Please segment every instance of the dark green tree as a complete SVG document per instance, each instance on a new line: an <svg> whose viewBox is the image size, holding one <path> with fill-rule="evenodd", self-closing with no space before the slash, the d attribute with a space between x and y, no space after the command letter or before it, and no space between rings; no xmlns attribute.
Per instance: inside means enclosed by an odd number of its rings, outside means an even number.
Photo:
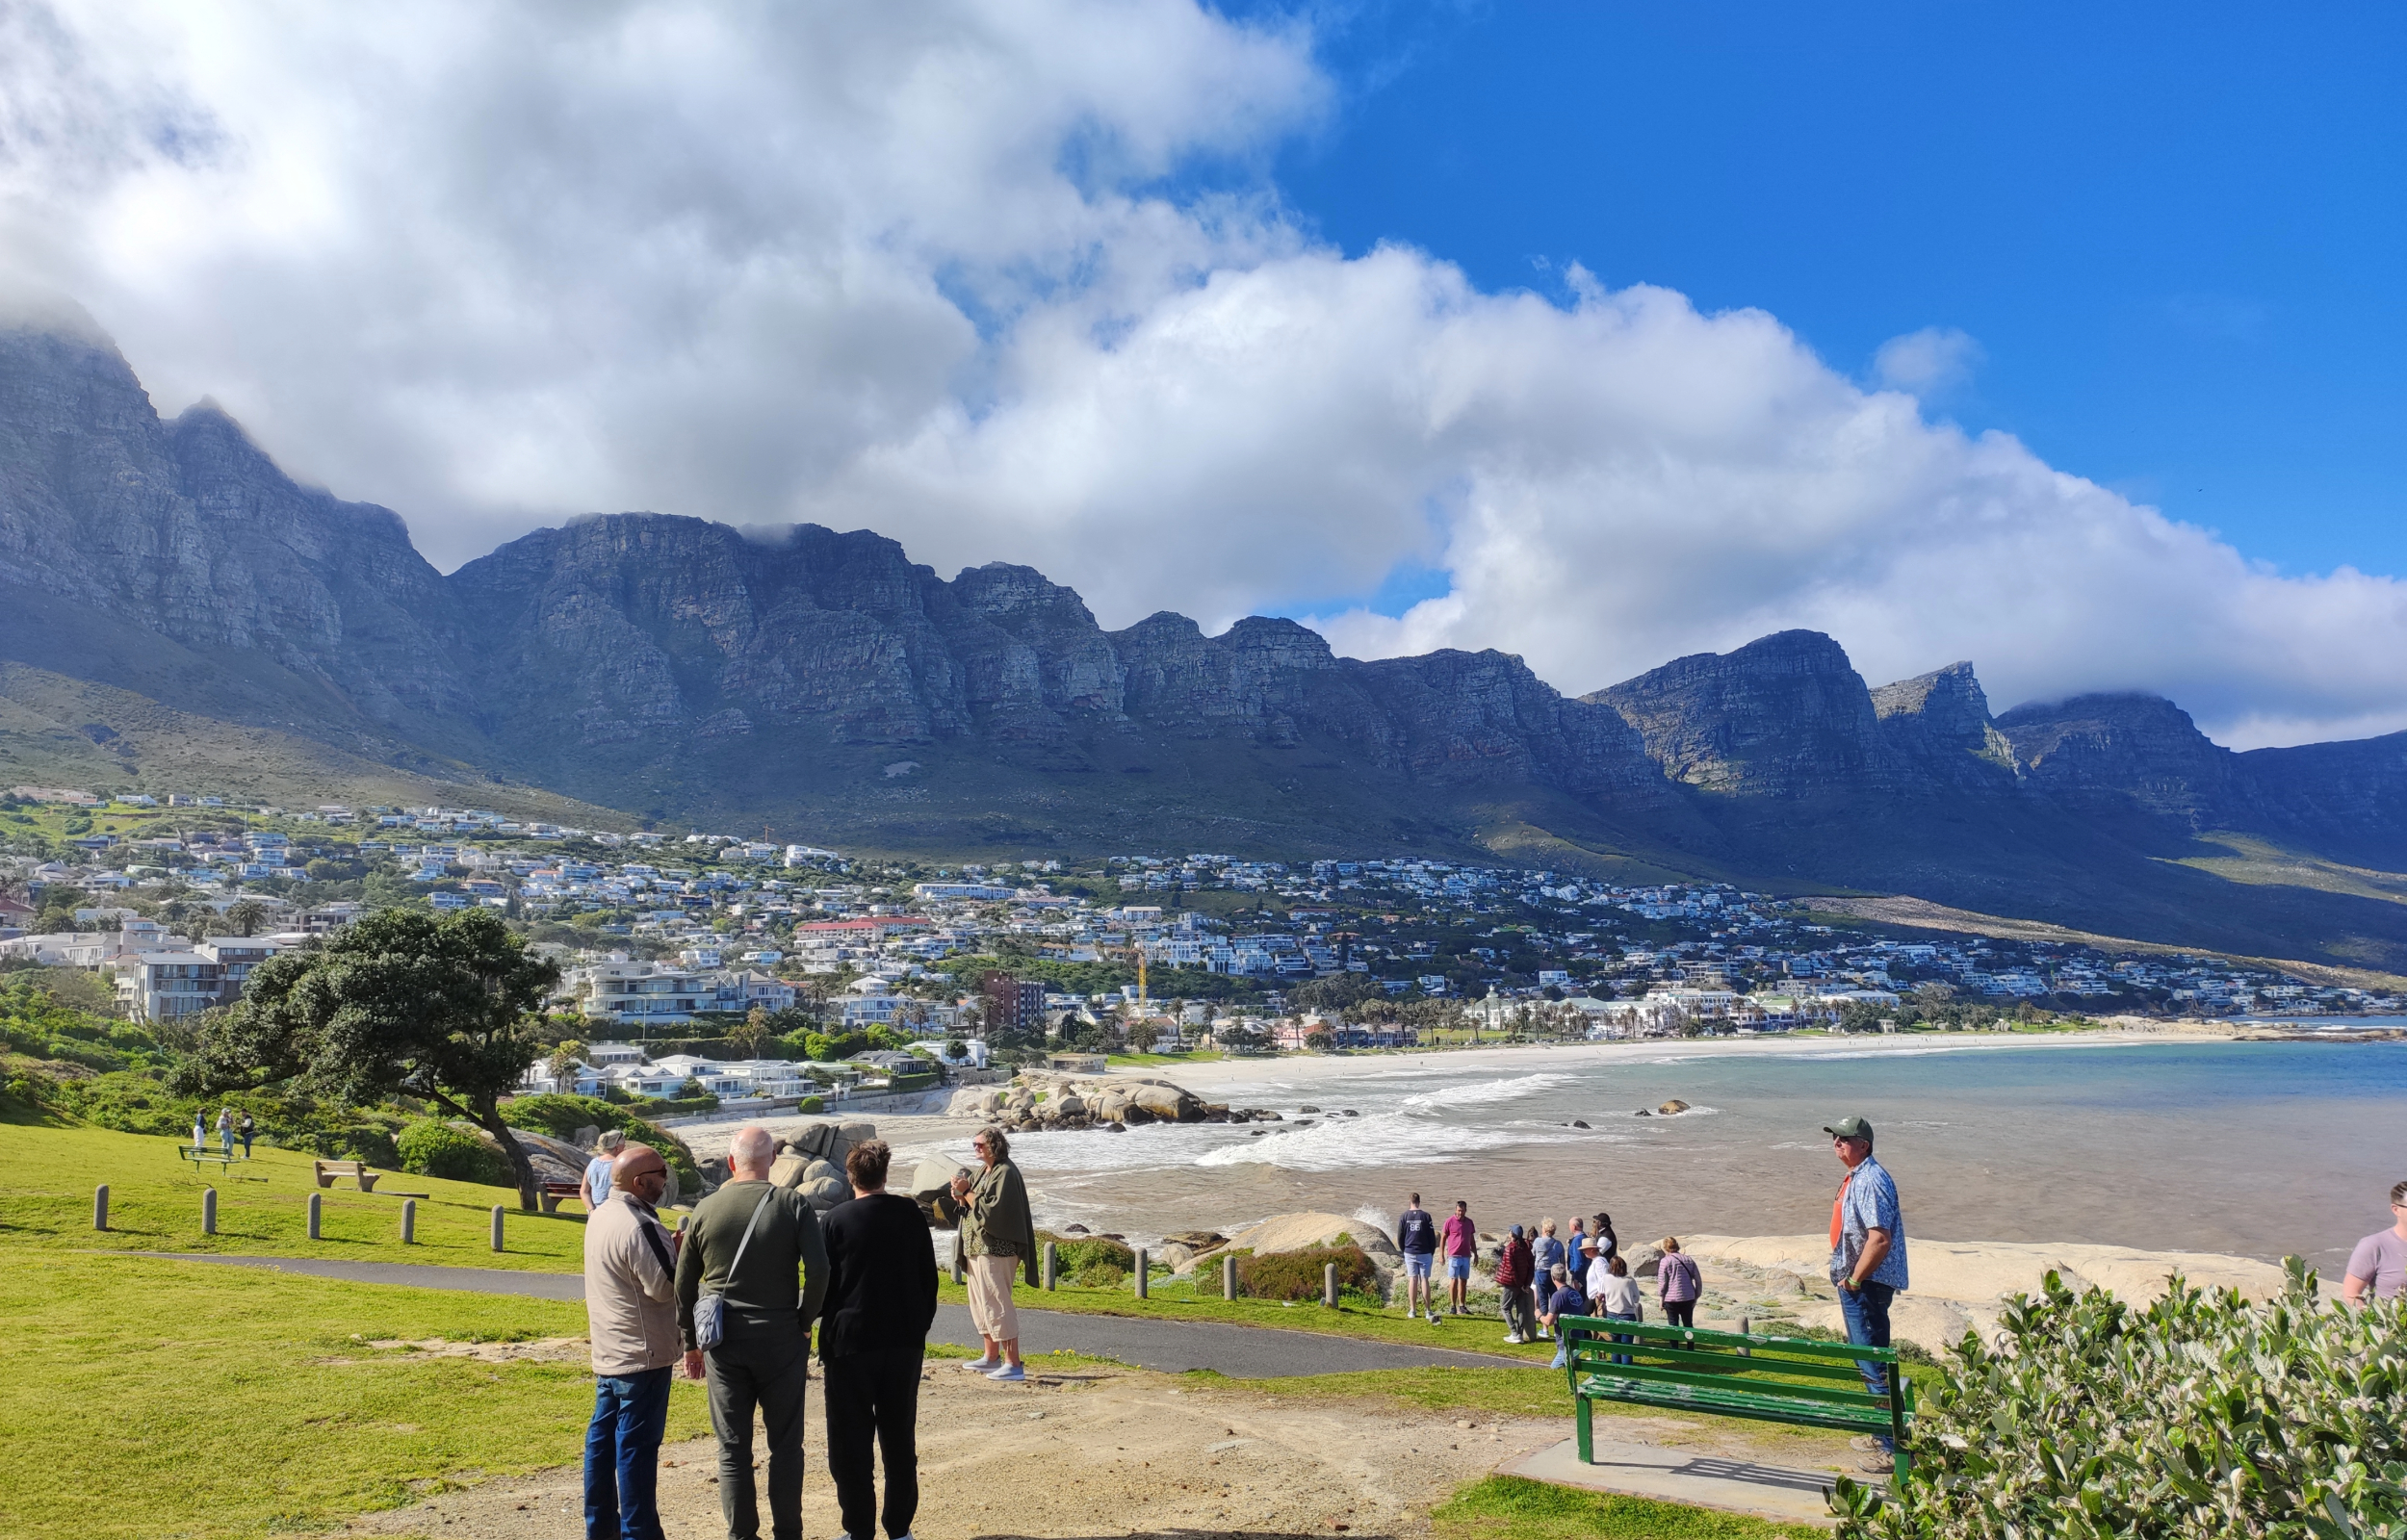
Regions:
<svg viewBox="0 0 2407 1540"><path fill-rule="evenodd" d="M503 1118L499 1104L544 1050L539 1007L559 977L555 963L529 953L499 916L486 910L464 911L439 919L425 911L392 910L368 914L316 945L271 959L253 972L243 1000L207 1028L171 1078L179 1093L207 1095L274 1087L347 1105L367 1107L398 1095L412 1096L478 1124L492 1136L510 1164L525 1210L537 1209L537 1181L531 1163Z"/></svg>

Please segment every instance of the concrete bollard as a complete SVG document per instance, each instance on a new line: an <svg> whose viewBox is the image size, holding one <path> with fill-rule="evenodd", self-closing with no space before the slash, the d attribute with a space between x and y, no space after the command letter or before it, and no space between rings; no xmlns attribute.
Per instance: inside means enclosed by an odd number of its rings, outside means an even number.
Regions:
<svg viewBox="0 0 2407 1540"><path fill-rule="evenodd" d="M1324 1305L1333 1308L1337 1306L1339 1294L1336 1264L1331 1263L1324 1266Z"/></svg>
<svg viewBox="0 0 2407 1540"><path fill-rule="evenodd" d="M500 1253L505 1250L505 1208L501 1205L493 1205L491 1212L491 1231L490 1244L492 1252Z"/></svg>
<svg viewBox="0 0 2407 1540"><path fill-rule="evenodd" d="M401 1242L404 1245L413 1245L416 1211L416 1198L409 1198L404 1200L401 1213Z"/></svg>
<svg viewBox="0 0 2407 1540"><path fill-rule="evenodd" d="M109 1201L110 1190L107 1184L100 1184L95 1189L93 1207L93 1228L97 1231L107 1231L109 1227Z"/></svg>
<svg viewBox="0 0 2407 1540"><path fill-rule="evenodd" d="M313 1192L307 1197L307 1239L318 1242L322 1237L323 1195L319 1193Z"/></svg>
<svg viewBox="0 0 2407 1540"><path fill-rule="evenodd" d="M213 1187L204 1187L202 1195L201 1216L202 1232L206 1236L214 1236L217 1232L218 1193Z"/></svg>
<svg viewBox="0 0 2407 1540"><path fill-rule="evenodd" d="M1740 1336L1747 1335L1750 1331L1750 1318L1744 1317L1739 1318L1737 1329ZM1751 1348L1743 1346L1738 1350L1738 1357L1751 1357Z"/></svg>
<svg viewBox="0 0 2407 1540"><path fill-rule="evenodd" d="M1235 1300L1238 1296L1238 1269L1236 1257L1232 1254L1224 1257L1222 1266L1224 1297L1229 1300Z"/></svg>
<svg viewBox="0 0 2407 1540"><path fill-rule="evenodd" d="M1042 1257L1042 1289L1048 1292L1056 1291L1058 1282L1058 1259L1056 1243L1048 1241L1044 1244Z"/></svg>
<svg viewBox="0 0 2407 1540"><path fill-rule="evenodd" d="M1147 1248L1139 1247L1134 1249L1134 1293L1137 1299L1149 1298L1149 1260Z"/></svg>

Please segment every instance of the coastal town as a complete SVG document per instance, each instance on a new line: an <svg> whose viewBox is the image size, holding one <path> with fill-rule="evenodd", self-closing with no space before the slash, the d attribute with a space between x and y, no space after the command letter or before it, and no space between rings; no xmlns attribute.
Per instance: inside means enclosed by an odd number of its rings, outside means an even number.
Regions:
<svg viewBox="0 0 2407 1540"><path fill-rule="evenodd" d="M562 970L554 1011L590 1049L576 1064L531 1070L528 1089L787 1099L880 1088L935 1067L1025 1061L1048 1051L1247 1052L1767 1033L1811 1027L1884 1032L2096 1017L2340 1017L2399 1011L2398 997L2201 955L1913 932L1817 911L1814 902L1699 883L1642 883L1422 859L1255 859L1205 853L925 863L720 834L565 828L471 808L234 806L219 795L148 796L16 785L0 804L0 956L105 976L124 1017L167 1021L232 1003L250 968L377 907L496 910Z"/></svg>

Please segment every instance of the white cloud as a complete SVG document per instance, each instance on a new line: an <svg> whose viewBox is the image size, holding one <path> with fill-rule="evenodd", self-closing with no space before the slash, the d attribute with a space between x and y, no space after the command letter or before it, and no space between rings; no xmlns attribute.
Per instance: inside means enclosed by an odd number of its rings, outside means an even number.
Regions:
<svg viewBox="0 0 2407 1540"><path fill-rule="evenodd" d="M1394 619L1353 610L1320 622L1344 651L1502 646L1574 693L1790 625L1829 629L1875 682L1971 656L2000 704L2096 687L2163 689L2232 742L2283 741L2407 726L2407 593L2387 577L2273 575L2213 538L2043 464L2013 441L1925 422L1919 405L1979 361L1972 339L1936 327L1884 345L1869 390L1830 370L1762 312L1701 315L1669 290L1605 291L1575 268L1565 299L1482 293L1436 256L1392 247L1349 260L1303 235L1258 167L1331 99L1303 32L1249 30L1180 0L1059 0L846 9L626 3L581 8L430 5L392 11L168 6L0 10L0 249L9 277L53 283L90 305L168 406L215 393L290 467L401 511L445 566L564 514L639 506L754 524L795 517L884 530L943 570L988 558L1026 561L1081 589L1107 625L1176 607L1217 626L1249 611L1371 590L1400 562L1445 569L1453 590ZM1209 199L1165 192L1199 156L1239 167Z"/></svg>
<svg viewBox="0 0 2407 1540"><path fill-rule="evenodd" d="M1983 352L1977 341L1957 328L1931 326L1887 340L1875 353L1875 375L1883 385L1924 396L1938 395L1967 381L1981 359Z"/></svg>

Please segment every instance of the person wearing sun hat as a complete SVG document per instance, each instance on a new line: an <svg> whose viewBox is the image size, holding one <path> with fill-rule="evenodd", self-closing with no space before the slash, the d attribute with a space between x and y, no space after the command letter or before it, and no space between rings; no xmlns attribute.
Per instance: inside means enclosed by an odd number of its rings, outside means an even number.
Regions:
<svg viewBox="0 0 2407 1540"><path fill-rule="evenodd" d="M1825 1127L1847 1172L1831 1207L1829 1278L1835 1284L1851 1344L1887 1348L1891 1345L1890 1309L1896 1295L1908 1286L1906 1245L1900 1200L1894 1179L1873 1155L1875 1130L1861 1116L1850 1116ZM1889 1468L1894 1452L1888 1438L1870 1435L1855 1442L1869 1453L1863 1468L1876 1473ZM1857 1367L1876 1395L1888 1395L1887 1366L1862 1361Z"/></svg>

